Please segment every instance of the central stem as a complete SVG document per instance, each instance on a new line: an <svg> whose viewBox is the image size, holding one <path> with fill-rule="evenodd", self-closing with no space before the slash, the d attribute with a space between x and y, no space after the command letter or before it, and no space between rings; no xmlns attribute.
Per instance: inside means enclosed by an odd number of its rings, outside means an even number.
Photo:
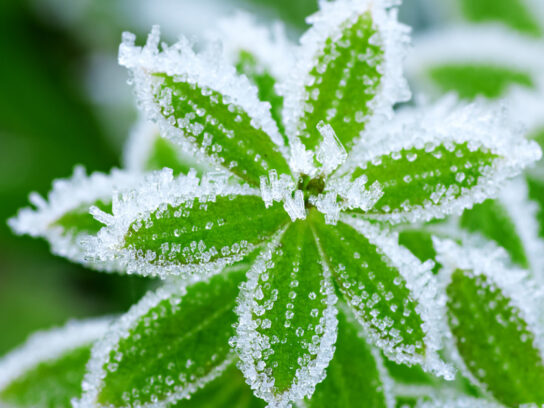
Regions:
<svg viewBox="0 0 544 408"><path fill-rule="evenodd" d="M300 180L298 186L299 190L303 191L304 197L305 207L310 208L314 206L308 201L311 196L316 196L320 194L324 191L325 186L325 182L322 177L314 178L309 177L311 176L303 175Z"/></svg>

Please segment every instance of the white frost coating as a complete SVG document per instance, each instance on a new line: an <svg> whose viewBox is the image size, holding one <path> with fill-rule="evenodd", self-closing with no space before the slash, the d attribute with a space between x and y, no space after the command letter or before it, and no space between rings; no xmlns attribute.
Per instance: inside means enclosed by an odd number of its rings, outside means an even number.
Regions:
<svg viewBox="0 0 544 408"><path fill-rule="evenodd" d="M507 255L503 249L494 245L479 248L468 246L461 247L451 240L443 240L433 237L433 242L437 255L437 260L442 266L439 276L439 284L443 293L450 283L453 272L458 269L469 271L476 276L484 276L490 283L498 288L506 298L510 299L510 304L519 311L521 319L527 323L528 330L534 334L534 345L544 358L544 313L544 292L542 288L530 275L527 271L512 266L506 267L510 263ZM454 348L454 356L467 377L484 389L484 385L479 383L470 372ZM448 337L453 338L450 331Z"/></svg>
<svg viewBox="0 0 544 408"><path fill-rule="evenodd" d="M259 255L247 274L247 282L242 284L236 310L239 317L236 335L232 340L240 360L238 365L256 396L265 400L270 408L282 408L290 406L291 402L298 401L313 394L316 385L324 379L326 375L325 370L333 356L337 333L337 311L335 304L337 300L332 283L330 271L323 261L322 291L320 295L327 306L322 313L323 325L323 332L315 342L315 353L313 359L309 359L302 365L298 362L299 366L290 388L278 396L273 392L275 380L265 373L262 356L270 347L271 339L257 331L258 325L253 317L258 306L259 288L263 280L262 275L274 265L271 260L287 227L277 234L268 244Z"/></svg>
<svg viewBox="0 0 544 408"><path fill-rule="evenodd" d="M183 297L187 292L186 286L177 281L173 281L155 291L150 291L136 304L131 307L129 311L112 324L105 336L94 344L87 367L87 372L82 383L83 395L79 401L72 401L74 408L92 408L103 407L96 401L104 384L104 379L107 373L107 365L112 351L117 350L119 342L123 339L128 338L132 329L136 327L142 317L164 300L170 299L172 308L183 305ZM160 401L137 405L141 408L166 407L175 402L188 397L202 387L219 376L233 361L232 356L220 363L207 374L185 385L184 390L177 390L172 386L172 392Z"/></svg>
<svg viewBox="0 0 544 408"><path fill-rule="evenodd" d="M81 321L69 321L64 327L35 333L21 346L0 359L0 392L8 386L15 380L41 363L56 360L73 350L86 345L90 345L105 334L111 321L111 318L100 318Z"/></svg>
<svg viewBox="0 0 544 408"><path fill-rule="evenodd" d="M512 87L505 96L510 114L513 120L521 122L528 128L529 134L544 129L544 115L541 114L544 112L544 67L542 73L538 78L534 78L536 85L536 89L532 90L519 86Z"/></svg>
<svg viewBox="0 0 544 408"><path fill-rule="evenodd" d="M119 52L119 63L130 69L138 101L147 118L159 124L161 135L183 146L184 151L203 156L201 150L188 141L183 130L175 127L172 118L166 119L161 112L161 104L168 108L170 103L167 98L159 103L155 100L154 89L161 84L162 80L153 76L152 73L164 73L170 76L184 78L188 83L197 84L200 88L219 92L230 106L238 106L251 117L252 125L268 134L287 159L287 152L277 126L270 113L270 104L259 101L257 88L245 77L237 75L234 67L226 61L220 47L215 44L210 45L200 54L195 53L189 41L183 37L175 44L169 47L162 43L162 51L159 51L160 31L158 26L154 26L144 47L135 46L135 34L124 33ZM214 159L216 167L222 165L219 161Z"/></svg>
<svg viewBox="0 0 544 408"><path fill-rule="evenodd" d="M316 153L316 159L322 166L321 171L324 175L328 175L346 160L347 156L346 150L338 138L331 125L325 123L322 121L318 123L317 128L322 137L322 141L317 148Z"/></svg>
<svg viewBox="0 0 544 408"><path fill-rule="evenodd" d="M123 163L128 171L136 173L142 173L148 171L146 167L156 140L160 137L159 127L154 123L141 118L134 126L131 131L123 152ZM201 161L197 161L195 156L184 152L182 146L173 145L178 147L177 156L180 161L191 165L198 170L203 172L210 171L212 167Z"/></svg>
<svg viewBox="0 0 544 408"><path fill-rule="evenodd" d="M260 188L261 196L267 208L271 206L276 201L283 202L285 210L293 221L297 219L305 219L306 215L303 192L295 189L296 187L292 177L283 174L278 178L277 170L271 170L269 173L268 179L264 176L260 176Z"/></svg>
<svg viewBox="0 0 544 408"><path fill-rule="evenodd" d="M397 363L410 365L417 364L421 365L424 370L443 377L448 380L453 380L455 371L450 365L443 362L436 351L441 349L445 323L443 319L446 297L440 292L432 272L434 263L430 261L422 263L408 250L398 244L398 233L386 233L380 227L363 220L352 217L343 216L340 220L350 225L367 238L369 242L379 248L387 258L390 265L397 269L406 282L406 286L417 304L415 309L423 322L422 327L425 336L424 341L426 348L425 356L415 355L408 350L408 346L403 350L398 346L380 338L379 334L364 320L356 318L369 334L370 340L384 351L387 356Z"/></svg>
<svg viewBox="0 0 544 408"><path fill-rule="evenodd" d="M86 233L73 234L74 232L57 225L52 225L67 213L83 206L90 206L98 200L109 202L116 191L135 185L140 180L137 176L121 170L113 169L109 175L97 172L87 175L84 168L77 165L71 178L55 180L46 200L36 193L31 193L29 199L36 208L27 207L20 210L17 216L8 220L8 224L17 235L27 234L33 237L43 237L49 242L53 253L67 258L72 261L86 265L96 269L107 271L119 271L119 265L112 263L104 263L96 260L92 261L85 258L85 252L81 245L81 240L87 237Z"/></svg>
<svg viewBox="0 0 544 408"><path fill-rule="evenodd" d="M539 235L539 224L537 216L539 208L538 204L530 200L528 190L527 182L522 178L517 178L504 187L498 198L506 210L514 224L517 234L520 238L525 252L529 261L530 268L535 278L544 281L544 242Z"/></svg>
<svg viewBox="0 0 544 408"><path fill-rule="evenodd" d="M429 76L428 70L435 67L474 64L483 64L505 68L523 72L528 74L535 79L542 75L544 68L544 58L538 58L539 55L544 55L544 45L539 41L521 35L499 26L475 26L465 25L428 33L414 39L414 48L407 59L406 70L409 77L414 80L418 87L439 96L442 92Z"/></svg>
<svg viewBox="0 0 544 408"><path fill-rule="evenodd" d="M380 34L384 52L384 61L380 68L382 76L377 95L372 101L372 117L370 121L380 121L393 115L392 107L395 103L409 99L410 95L402 70L408 39L409 28L397 22L397 9L388 10L398 1L383 0L339 0L332 2L320 1L320 11L306 19L312 26L303 36L300 41L299 53L296 57L296 64L290 77L282 86L282 92L285 96L284 119L291 144L297 137L297 133L300 121L304 115L304 106L307 99L305 86L312 81L310 74L322 52L326 40L330 38L337 38L341 33L342 24L348 21L352 21L358 16L370 10L374 24Z"/></svg>
<svg viewBox="0 0 544 408"><path fill-rule="evenodd" d="M288 76L292 68L296 47L287 38L284 25L280 22L274 22L270 27L259 25L253 16L244 12L238 11L233 15L218 22L217 30L208 35L212 41L218 39L223 43L223 48L228 60L233 64L237 62L240 51L246 51L256 57L257 61L279 81L284 81Z"/></svg>
<svg viewBox="0 0 544 408"><path fill-rule="evenodd" d="M536 142L524 140L524 128L513 122L506 111L497 111L482 103L460 104L453 95L449 95L431 107L425 108L407 109L398 115L397 119L382 128L383 137L379 140L364 142L355 147L346 164L337 171L336 179L341 175L349 175L354 169L381 157L412 148L423 149L431 151L439 145L447 147L466 142L470 150L484 149L499 156L480 176L476 185L456 198L444 190L433 203L429 202L427 206L407 206L402 210L395 209L390 213L370 216L396 223L403 221L413 222L426 221L452 214L459 214L465 209L488 198L496 197L505 181L521 173L524 168L540 159L542 153Z"/></svg>
<svg viewBox="0 0 544 408"><path fill-rule="evenodd" d="M125 236L134 222L139 220L144 223L154 211L164 209L169 205L174 207L197 198L201 201L212 202L217 196L240 195L259 195L258 191L247 186L229 183L229 176L225 173L209 173L199 179L194 170L185 175L174 177L171 169L164 169L157 172L149 173L140 184L113 197L112 215L103 212L95 208L92 212L96 219L107 225L99 231L96 237L90 237L83 243L88 257L105 263L114 262L121 266L128 274L134 273L145 276L158 276L164 279L168 276L179 275L189 278L206 278L218 272L223 266L241 259L246 253L242 251L206 264L180 266L174 263L154 264L144 258L137 256L137 251L124 247Z"/></svg>

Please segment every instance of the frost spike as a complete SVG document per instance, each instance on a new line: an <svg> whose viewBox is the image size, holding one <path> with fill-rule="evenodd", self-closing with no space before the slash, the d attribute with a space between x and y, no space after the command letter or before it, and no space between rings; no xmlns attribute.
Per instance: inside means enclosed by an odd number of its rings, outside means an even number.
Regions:
<svg viewBox="0 0 544 408"><path fill-rule="evenodd" d="M336 297L327 266L318 262L319 254L311 228L306 221L296 221L278 235L261 253L248 273L248 281L242 286L237 309L239 321L234 342L236 351L241 360L239 367L257 396L269 403L271 407L287 407L289 403L312 395L315 387L325 376L325 370L333 356L337 322L335 305Z"/></svg>
<svg viewBox="0 0 544 408"><path fill-rule="evenodd" d="M398 115L398 119L383 129L384 139L373 143L361 143L348 159L347 163L338 172L331 184L355 180L363 174L368 185L378 181L383 190L383 196L372 209L364 213L369 217L396 223L404 221L414 222L440 218L450 214L459 214L463 210L498 194L500 188L505 181L517 175L527 166L542 156L537 143L523 139L523 129L511 123L506 113L493 110L482 104L457 104L455 97L446 97L434 106L419 110L408 110Z"/></svg>
<svg viewBox="0 0 544 408"><path fill-rule="evenodd" d="M380 228L365 221L353 219L344 216L336 226L326 225L321 215L314 211L308 216L316 231L322 251L339 289L358 321L364 327L372 342L382 349L389 358L396 362L409 365L418 364L425 370L444 377L450 381L453 377L453 369L441 361L437 353L441 346L440 311L444 305L444 298L437 293L437 288L431 272L432 262L421 263L408 251L398 245L398 236L385 234Z"/></svg>
<svg viewBox="0 0 544 408"><path fill-rule="evenodd" d="M276 125L270 114L270 105L259 101L257 97L257 89L244 77L237 76L234 68L224 60L219 47L211 47L199 54L195 53L187 40L183 38L171 47L163 46L163 51L158 51L159 29L155 26L149 36L146 46L142 48L134 45L135 37L125 32L120 49L119 62L130 69L140 106L148 118L158 123L163 136L180 145L186 151L211 160L216 167L228 170L254 186L258 186L260 176L266 174L272 168L283 174L290 174L286 159L286 150Z"/></svg>
<svg viewBox="0 0 544 408"><path fill-rule="evenodd" d="M354 142L372 123L392 116L393 103L408 99L410 95L402 73L402 68L408 29L397 22L395 9L388 9L395 3L391 1L341 0L333 2L320 1L320 11L307 19L312 26L301 39L300 56L290 79L284 86L283 92L286 96L284 114L292 144L297 136L308 149L314 150L322 138L316 128L317 124L322 120L327 122L334 128L345 147L349 150ZM354 72L363 72L359 76Z"/></svg>
<svg viewBox="0 0 544 408"><path fill-rule="evenodd" d="M162 287L155 292L149 292L111 327L107 335L94 345L83 384L84 393L81 399L75 406L79 408L96 407L121 407L137 405L143 407L167 406L191 395L218 376L233 362L228 340L234 333L233 325L237 319L234 310L239 283L244 279L247 266L242 265L224 271L207 282L201 282L186 286L175 280Z"/></svg>

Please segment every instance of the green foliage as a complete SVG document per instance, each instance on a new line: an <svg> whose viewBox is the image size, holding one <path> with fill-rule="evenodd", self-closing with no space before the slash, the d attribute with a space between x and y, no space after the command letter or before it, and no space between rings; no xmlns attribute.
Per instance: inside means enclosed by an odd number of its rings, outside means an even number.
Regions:
<svg viewBox="0 0 544 408"><path fill-rule="evenodd" d="M529 264L523 243L520 238L515 226L507 211L498 200L488 200L480 204L476 205L471 209L465 211L460 220L461 226L469 231L478 232L487 238L494 241L508 251L513 261L523 268L529 268Z"/></svg>
<svg viewBox="0 0 544 408"><path fill-rule="evenodd" d="M247 76L253 84L257 87L259 100L269 102L271 106L271 115L277 124L280 132L284 138L284 142L287 143L287 139L282 119L282 114L284 97L278 93L275 87L277 81L265 66L259 63L256 57L246 50L242 50L239 54L236 66L238 72Z"/></svg>
<svg viewBox="0 0 544 408"><path fill-rule="evenodd" d="M471 21L480 23L493 22L499 22L520 32L533 36L542 36L542 29L538 21L535 16L522 0L458 0L460 3L464 17Z"/></svg>
<svg viewBox="0 0 544 408"><path fill-rule="evenodd" d="M158 265L171 264L177 265L204 264L235 255L246 254L265 240L280 226L290 219L278 203L267 210L258 196L219 196L212 202L196 200L185 202L175 207L169 206L165 209L159 209L150 215L151 223L135 219L125 237L124 244L126 248L137 252L136 256ZM156 255L150 260L147 254L151 252Z"/></svg>
<svg viewBox="0 0 544 408"><path fill-rule="evenodd" d="M483 96L492 99L496 99L505 95L509 88L514 85L519 85L529 88L534 88L535 85L532 77L529 73L514 69L498 66L477 64L476 63L468 65L452 64L440 66L436 66L429 69L428 75L441 92L456 92L461 98L472 99L478 96Z"/></svg>
<svg viewBox="0 0 544 408"><path fill-rule="evenodd" d="M53 360L40 363L35 367L14 380L10 385L0 391L0 400L17 408L32 407L55 408L71 407L70 399L81 396L81 383L85 373L86 365L90 355L90 344L70 351Z"/></svg>
<svg viewBox="0 0 544 408"><path fill-rule="evenodd" d="M351 408L360 407L362 402L368 407L377 408L388 408L389 391L384 383L383 374L379 366L382 362L376 360L376 355L361 336L356 325L347 319L341 311L338 316L338 338L334 357L327 369L327 378L317 386L315 392L310 400L306 401L306 408L321 408L338 407Z"/></svg>
<svg viewBox="0 0 544 408"><path fill-rule="evenodd" d="M244 277L245 268L216 276L206 283L197 283L187 288L187 294L182 290L171 290L171 294L151 307L136 319L133 325L114 346L103 365L106 374L96 400L103 405L124 406L139 401L143 403L155 402L169 398L173 401L186 397L193 387L203 386L231 358L228 340L234 333L233 325L236 320L234 309L238 286ZM140 308L146 308L146 297L140 304Z"/></svg>
<svg viewBox="0 0 544 408"><path fill-rule="evenodd" d="M307 365L318 356L317 351L323 336L329 336L326 311L331 288L327 288L328 282L322 265L317 261L320 257L312 231L308 223L300 221L291 224L282 237L278 247L274 251L270 260L270 266L260 274L259 280L264 283L256 287L253 318L260 321L260 327L255 330L264 339L269 339L270 343L266 365L270 370L270 376L274 381L274 394L279 395L288 390L298 381L302 381L297 374L300 369L299 364L293 364L301 360Z"/></svg>
<svg viewBox="0 0 544 408"><path fill-rule="evenodd" d="M94 202L82 205L79 207L65 213L59 218L51 223L50 227L58 226L64 229L64 235L70 235L75 236L81 234L95 234L104 226L94 218L89 212L90 207L94 206L105 212L111 212L112 205L110 200L108 203L103 200L98 200Z"/></svg>
<svg viewBox="0 0 544 408"><path fill-rule="evenodd" d="M205 387L197 391L187 399L180 400L172 406L176 408L252 408L264 408L266 405L264 401L255 397L239 370L232 364L229 368L217 378L204 386Z"/></svg>
<svg viewBox="0 0 544 408"><path fill-rule="evenodd" d="M534 336L521 316L519 311L498 287L491 282L483 275L474 275L471 271L457 270L452 274L451 281L447 288L448 300L448 316L457 347L468 369L477 380L486 385L496 399L508 406L517 406L524 403L544 404L544 390L541 386L544 382L544 365L540 352L534 347Z"/></svg>
<svg viewBox="0 0 544 408"><path fill-rule="evenodd" d="M483 169L492 165L498 156L483 147L475 149L469 149L467 143L453 145L453 149L440 144L430 151L423 148L413 148L380 157L375 163L367 163L356 169L351 176L352 181L363 175L368 178L368 186L377 181L383 186L384 195L369 213L374 214L382 214L394 211L408 210L414 206L422 206L426 203L438 205L446 199L457 198L461 196L463 192L476 186L483 173Z"/></svg>
<svg viewBox="0 0 544 408"><path fill-rule="evenodd" d="M383 49L376 38L380 36L373 22L372 15L368 12L363 14L355 22L345 21L340 28L342 35L337 38L328 38L309 75L313 78L312 84L306 86L305 90L309 98L306 102L306 111L299 125L302 142L310 149L315 149L321 140L321 136L317 129L318 122L325 120L332 126L341 142L346 148L350 148L363 130L369 118L372 114L371 101L376 98L382 77L380 71L383 58Z"/></svg>
<svg viewBox="0 0 544 408"><path fill-rule="evenodd" d="M175 121L175 126L182 128L193 138L198 147L203 149L209 156L215 157L227 168L245 181L253 185L259 185L259 177L268 174L268 169L275 169L280 173L290 174L290 170L285 160L274 143L264 131L254 126L250 117L240 107L225 101L223 95L211 90L205 90L197 84L190 84L165 74L154 74L163 81L156 94L158 101L164 98L169 98L171 105L163 108L163 115L170 117ZM181 121L186 122L180 125Z"/></svg>
<svg viewBox="0 0 544 408"><path fill-rule="evenodd" d="M412 230L407 229L399 232L399 244L405 247L422 262L430 260L435 260L436 256L436 252L433 246L432 233L424 229ZM436 274L440 269L441 265L436 261L432 271Z"/></svg>
<svg viewBox="0 0 544 408"><path fill-rule="evenodd" d="M407 287L405 279L380 248L373 244L364 236L346 224L340 222L335 226L326 225L319 214L314 211L311 215L312 224L316 231L327 262L331 269L337 286L356 315L384 343L389 355L396 355L397 358L404 353L425 356L425 334L422 327L423 319L416 310L417 303ZM384 328L383 321L388 321ZM413 351L409 351L413 346Z"/></svg>
<svg viewBox="0 0 544 408"><path fill-rule="evenodd" d="M166 139L158 137L154 140L153 146L145 165L146 170L159 170L165 167L173 169L175 175L182 174L187 174L191 168L195 168L195 163L191 160L182 160L179 153L178 148Z"/></svg>

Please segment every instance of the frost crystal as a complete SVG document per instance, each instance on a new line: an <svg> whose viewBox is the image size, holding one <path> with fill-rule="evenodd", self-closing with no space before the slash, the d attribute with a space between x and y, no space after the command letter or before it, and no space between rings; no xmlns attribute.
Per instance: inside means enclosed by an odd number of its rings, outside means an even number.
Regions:
<svg viewBox="0 0 544 408"><path fill-rule="evenodd" d="M96 172L87 177L84 167L77 166L74 170L73 176L68 179L58 179L53 183L53 187L46 200L36 193L30 194L30 201L37 209L27 207L20 210L17 216L9 220L8 223L15 233L22 235L26 234L36 237L43 237L49 241L53 253L62 256L79 263L85 264L97 269L106 271L119 270L119 264L87 260L80 241L88 236L89 232L78 228L77 224L60 225L58 221L68 214L75 211L84 215L88 212L87 208L99 201L110 202L113 194L117 191L134 185L139 181L138 177L130 173L115 169L108 175Z"/></svg>

